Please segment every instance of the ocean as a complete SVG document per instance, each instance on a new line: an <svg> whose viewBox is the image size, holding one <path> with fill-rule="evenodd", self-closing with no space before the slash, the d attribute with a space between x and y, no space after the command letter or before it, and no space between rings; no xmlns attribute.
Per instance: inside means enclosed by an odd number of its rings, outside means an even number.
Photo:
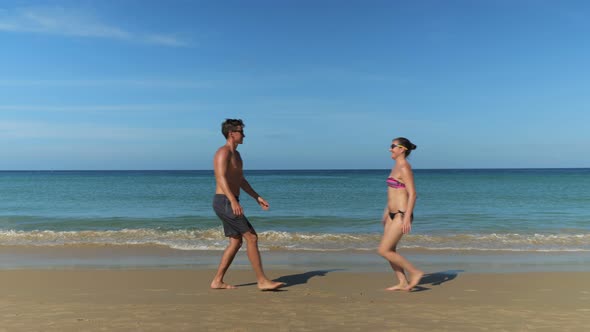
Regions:
<svg viewBox="0 0 590 332"><path fill-rule="evenodd" d="M70 247L94 245L107 246L156 246L186 251L223 250L227 242L220 223L211 208L215 185L212 171L1 171L0 176L0 247ZM470 170L415 170L415 181L418 195L412 231L402 239L399 248L434 251L563 253L590 252L590 169L474 169ZM295 170L245 171L246 177L255 190L270 202L270 211L264 211L244 192L240 197L245 213L259 234L261 251L354 252L374 251L379 243L382 229L381 218L386 201L386 170Z"/></svg>

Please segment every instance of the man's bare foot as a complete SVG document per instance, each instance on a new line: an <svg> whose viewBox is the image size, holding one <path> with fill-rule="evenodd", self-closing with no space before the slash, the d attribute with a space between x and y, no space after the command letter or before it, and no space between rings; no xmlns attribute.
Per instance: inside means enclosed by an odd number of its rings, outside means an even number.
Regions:
<svg viewBox="0 0 590 332"><path fill-rule="evenodd" d="M384 290L390 291L394 291L405 290L405 288L409 285L406 283L400 283L400 284L387 288Z"/></svg>
<svg viewBox="0 0 590 332"><path fill-rule="evenodd" d="M419 271L411 275L411 277L408 286L403 289L403 290L407 291L411 291L414 287L418 285L420 281L424 274L422 271Z"/></svg>
<svg viewBox="0 0 590 332"><path fill-rule="evenodd" d="M210 286L211 289L235 289L236 287L232 285L227 284L223 282L212 282Z"/></svg>
<svg viewBox="0 0 590 332"><path fill-rule="evenodd" d="M285 285L285 283L280 282L276 282L268 280L266 280L266 281L258 283L258 288L263 291L276 290L281 287Z"/></svg>

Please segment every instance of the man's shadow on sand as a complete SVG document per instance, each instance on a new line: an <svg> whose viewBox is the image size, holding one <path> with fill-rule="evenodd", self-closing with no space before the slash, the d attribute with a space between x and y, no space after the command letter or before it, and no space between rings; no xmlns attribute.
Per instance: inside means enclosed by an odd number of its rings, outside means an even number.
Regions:
<svg viewBox="0 0 590 332"><path fill-rule="evenodd" d="M439 286L456 278L457 278L458 274L465 271L463 270L448 270L439 272L425 274L421 279L418 285L413 288L412 292L416 292L429 290L431 289L424 285ZM327 270L316 270L302 273L283 276L273 280L274 281L282 282L286 284L275 291L279 291L289 287L308 283L309 280L314 277L322 277L331 272L340 271L345 269L331 269ZM257 285L257 282L249 283L235 285L239 287Z"/></svg>
<svg viewBox="0 0 590 332"><path fill-rule="evenodd" d="M331 269L329 270L318 270L295 274L279 277L274 281L282 282L286 284L283 288L297 285L306 284L311 278L316 277L322 277L326 275L331 272L340 271L344 269Z"/></svg>
<svg viewBox="0 0 590 332"><path fill-rule="evenodd" d="M338 271L345 270L343 269L331 269L327 270L316 270L302 273L282 276L272 281L282 282L286 284L279 288L279 291L285 288L289 287L308 283L309 280L314 277L322 277L327 275L328 273ZM236 285L236 287L256 285L258 283L247 283L245 284Z"/></svg>
<svg viewBox="0 0 590 332"><path fill-rule="evenodd" d="M465 271L463 270L448 270L444 271L426 274L423 276L418 284L411 292L416 292L421 291L430 290L430 288L422 286L424 285L439 286L444 283L452 280L457 278L458 274Z"/></svg>

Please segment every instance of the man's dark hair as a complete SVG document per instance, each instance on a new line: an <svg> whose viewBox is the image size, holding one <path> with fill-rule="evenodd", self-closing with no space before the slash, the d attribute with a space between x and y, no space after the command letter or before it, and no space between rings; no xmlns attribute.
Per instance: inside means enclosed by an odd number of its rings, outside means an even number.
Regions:
<svg viewBox="0 0 590 332"><path fill-rule="evenodd" d="M227 140L228 137L230 132L238 130L238 127L244 128L245 126L242 120L240 119L226 119L222 124L221 131L222 129L222 133Z"/></svg>

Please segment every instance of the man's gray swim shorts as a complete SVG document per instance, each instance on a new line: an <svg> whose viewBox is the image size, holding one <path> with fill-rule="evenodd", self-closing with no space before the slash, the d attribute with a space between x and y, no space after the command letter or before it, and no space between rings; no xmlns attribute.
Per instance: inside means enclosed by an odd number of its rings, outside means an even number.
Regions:
<svg viewBox="0 0 590 332"><path fill-rule="evenodd" d="M215 194L213 201L213 208L216 214L221 220L223 225L224 231L226 237L240 235L249 231L255 233L254 229L248 220L244 215L236 216L233 212L230 202L225 195L221 194Z"/></svg>

